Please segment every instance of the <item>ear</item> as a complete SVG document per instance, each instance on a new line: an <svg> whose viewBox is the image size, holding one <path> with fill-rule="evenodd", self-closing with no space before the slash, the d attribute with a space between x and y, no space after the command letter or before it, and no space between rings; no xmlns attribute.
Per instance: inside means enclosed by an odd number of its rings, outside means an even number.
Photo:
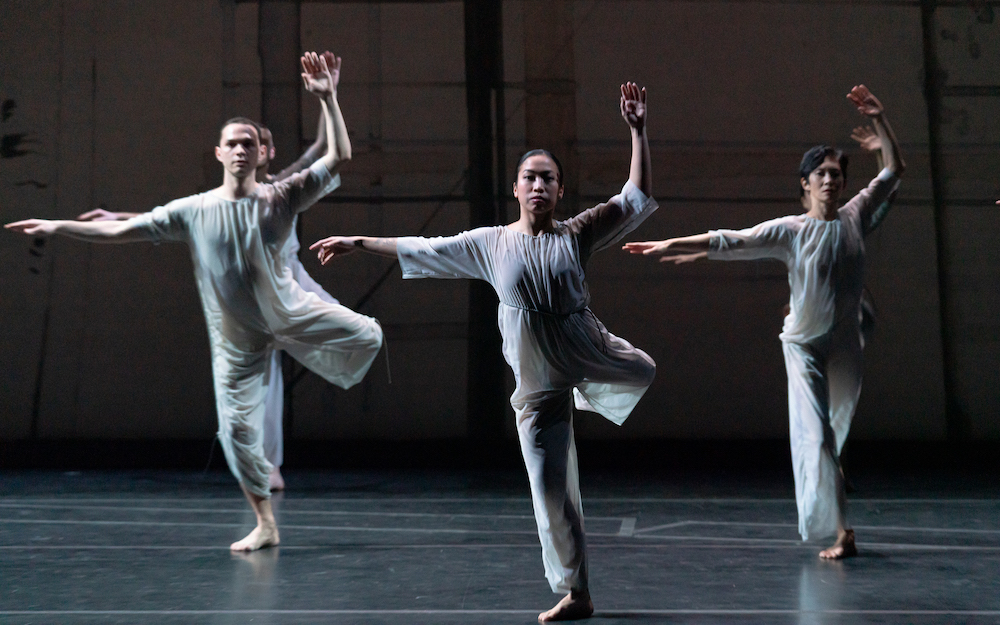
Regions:
<svg viewBox="0 0 1000 625"><path fill-rule="evenodd" d="M222 151L220 146L215 146L214 150L216 159L220 162L222 162Z"/></svg>
<svg viewBox="0 0 1000 625"><path fill-rule="evenodd" d="M562 199L564 194L564 186L560 185L557 197L557 199Z"/></svg>
<svg viewBox="0 0 1000 625"><path fill-rule="evenodd" d="M518 197L518 187L517 182L512 183L513 193L513 197L516 198Z"/></svg>
<svg viewBox="0 0 1000 625"><path fill-rule="evenodd" d="M809 186L808 179L804 177L803 176L800 180L801 187L807 192L808 192L810 188Z"/></svg>

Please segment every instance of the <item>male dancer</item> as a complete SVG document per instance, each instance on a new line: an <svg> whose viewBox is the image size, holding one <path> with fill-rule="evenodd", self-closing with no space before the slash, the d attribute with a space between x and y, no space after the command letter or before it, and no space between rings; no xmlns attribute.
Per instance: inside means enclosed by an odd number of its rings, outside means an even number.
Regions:
<svg viewBox="0 0 1000 625"><path fill-rule="evenodd" d="M256 126L249 119L237 118L224 124L215 154L224 167L223 185L212 191L180 199L126 221L29 220L6 224L6 228L34 236L61 234L88 241L114 243L169 240L186 242L190 247L210 340L221 446L229 464L256 515L258 524L247 537L230 545L233 551L249 551L279 544L279 535L270 502L268 479L272 467L263 454L261 428L271 352L277 346L332 383L347 389L364 376L381 347L382 333L377 321L306 292L295 282L282 254L297 213L305 210L332 189L335 171L350 158L351 149L327 60L312 52L302 56L303 79L307 89L320 96L328 140L327 152L307 170L274 184L258 183L254 176L260 157L260 140Z"/></svg>
<svg viewBox="0 0 1000 625"><path fill-rule="evenodd" d="M283 463L283 427L284 389L280 350L274 350L270 359L268 381L263 426L263 445L265 458L274 466L268 478L270 491L282 490L286 487L280 469ZM316 141L298 159L275 175L268 174L268 169L276 154L272 133L264 126L256 123L260 138L261 156L257 166L255 177L258 182L278 182L309 167L319 159L326 150L326 132L324 114L320 112ZM305 291L314 293L326 303L339 304L338 300L325 291L306 271L298 256L300 245L297 235L297 217L282 252L295 280ZM123 221L137 216L141 213L107 211L103 209L94 209L76 217L82 221ZM339 84L339 60L330 51L322 53L332 76L332 87L335 92ZM334 177L330 192L340 186L339 174Z"/></svg>

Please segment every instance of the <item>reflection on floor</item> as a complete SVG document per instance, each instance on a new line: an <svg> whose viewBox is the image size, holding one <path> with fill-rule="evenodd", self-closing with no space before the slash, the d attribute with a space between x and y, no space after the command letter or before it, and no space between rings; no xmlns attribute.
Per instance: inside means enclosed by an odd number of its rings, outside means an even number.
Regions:
<svg viewBox="0 0 1000 625"><path fill-rule="evenodd" d="M275 498L282 540L279 548L246 555L230 555L227 546L252 528L253 518L227 473L129 472L5 472L0 478L0 623L388 623L529 623L556 600L543 578L538 544L524 477L516 472L287 472L288 492ZM853 476L860 489L852 498L850 512L862 555L844 562L822 562L815 556L823 545L798 541L790 475L782 473L649 476L625 473L588 475L583 480L593 598L597 611L591 623L1000 623L1000 496L995 479L911 475Z"/></svg>

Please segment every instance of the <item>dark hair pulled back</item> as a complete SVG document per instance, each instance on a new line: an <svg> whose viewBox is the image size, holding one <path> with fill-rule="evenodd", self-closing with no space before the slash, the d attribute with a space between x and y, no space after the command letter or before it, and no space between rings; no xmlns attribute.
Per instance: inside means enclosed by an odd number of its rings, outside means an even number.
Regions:
<svg viewBox="0 0 1000 625"><path fill-rule="evenodd" d="M525 153L518 162L516 170L516 174L520 173L522 166L527 159L533 156L543 155L551 159L557 165L558 181L561 186L563 183L563 169L561 163L557 157L547 150L543 149L533 149Z"/></svg>
<svg viewBox="0 0 1000 625"><path fill-rule="evenodd" d="M800 177L808 180L810 174L820 166L827 158L831 156L837 159L840 165L843 178L846 180L847 175L848 157L843 151L834 148L828 145L817 145L805 152L800 163L799 171ZM799 184L800 198L804 195L805 191Z"/></svg>

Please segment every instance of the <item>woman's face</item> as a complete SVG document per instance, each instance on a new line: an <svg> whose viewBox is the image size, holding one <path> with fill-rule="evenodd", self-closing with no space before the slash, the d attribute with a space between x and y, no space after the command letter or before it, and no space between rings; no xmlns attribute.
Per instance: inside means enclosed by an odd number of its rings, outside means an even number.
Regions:
<svg viewBox="0 0 1000 625"><path fill-rule="evenodd" d="M518 200L522 211L526 211L535 214L551 213L562 196L564 189L559 179L558 168L554 161L546 155L532 155L521 164L513 190L514 195Z"/></svg>
<svg viewBox="0 0 1000 625"><path fill-rule="evenodd" d="M839 161L835 156L830 155L814 170L810 173L808 179L802 179L802 185L808 196L825 204L835 203L840 197L845 185L845 181Z"/></svg>

